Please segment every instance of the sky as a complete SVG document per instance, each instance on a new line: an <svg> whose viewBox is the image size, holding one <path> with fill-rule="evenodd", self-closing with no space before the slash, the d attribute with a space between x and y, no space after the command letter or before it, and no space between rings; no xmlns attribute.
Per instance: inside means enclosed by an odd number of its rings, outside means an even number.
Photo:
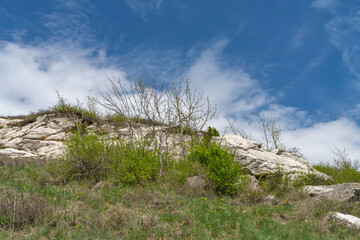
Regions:
<svg viewBox="0 0 360 240"><path fill-rule="evenodd" d="M230 118L237 127L251 133L255 141L264 141L255 124L260 114L275 117L282 128L282 142L288 147L298 147L311 163L332 162L335 148L346 149L351 159L360 159L360 0L311 0L295 1L277 0L209 1L161 0L45 0L0 0L0 116L24 114L53 106L57 100L56 89L65 98L72 102L90 96L97 97L100 91L106 91L109 77L133 81L138 78L150 80L152 76L158 81L165 81L171 78L179 80L190 78L192 88L203 92L217 108L217 114L210 124L223 132L227 123L226 118Z"/></svg>

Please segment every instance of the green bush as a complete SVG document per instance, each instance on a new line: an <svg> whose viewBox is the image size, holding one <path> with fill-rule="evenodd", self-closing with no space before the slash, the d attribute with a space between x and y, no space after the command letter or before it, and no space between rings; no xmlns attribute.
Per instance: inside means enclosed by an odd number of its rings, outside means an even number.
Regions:
<svg viewBox="0 0 360 240"><path fill-rule="evenodd" d="M65 152L59 161L58 166L62 179L66 181L73 179L83 180L86 179L97 182L110 177L118 183L125 185L142 183L154 180L157 178L159 171L159 159L157 154L147 149L147 144L137 145L129 143L109 143L101 140L99 136L94 134L90 135L73 134L66 143ZM51 172L55 173L54 167Z"/></svg>
<svg viewBox="0 0 360 240"><path fill-rule="evenodd" d="M106 162L110 152L109 150L110 146L104 142L100 140L97 135L91 135L73 134L70 138L65 144L65 153L60 157L59 161L60 173L64 180L74 179L74 178L79 180L84 179L92 179L96 181L99 181L105 177L107 173Z"/></svg>
<svg viewBox="0 0 360 240"><path fill-rule="evenodd" d="M209 126L207 132L205 134L203 142L204 141L207 145L210 142L213 136L217 137L220 136L220 135L216 128L215 127L213 128Z"/></svg>
<svg viewBox="0 0 360 240"><path fill-rule="evenodd" d="M234 195L237 191L237 183L239 179L241 173L240 172L241 168L239 164L233 161L234 157L226 150L221 148L217 143L204 141L193 145L190 150L189 156L189 160L194 161L198 161L203 165L206 170L206 174L209 179L213 182L216 188L216 191L222 194Z"/></svg>
<svg viewBox="0 0 360 240"><path fill-rule="evenodd" d="M157 179L159 172L159 159L157 154L147 149L145 143L139 146L129 143L124 144L116 144L112 145L109 158L107 165L110 171L111 177L121 184L124 185L136 184L149 182Z"/></svg>

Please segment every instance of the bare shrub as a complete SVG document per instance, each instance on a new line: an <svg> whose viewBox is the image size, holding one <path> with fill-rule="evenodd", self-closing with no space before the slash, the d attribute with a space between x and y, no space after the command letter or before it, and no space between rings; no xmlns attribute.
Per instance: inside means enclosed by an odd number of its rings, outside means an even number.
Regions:
<svg viewBox="0 0 360 240"><path fill-rule="evenodd" d="M250 132L247 132L243 129L237 128L234 123L230 118L226 117L227 122L227 126L225 128L225 133L230 133L236 135L238 135L244 138L245 139L249 140L253 140L253 138Z"/></svg>

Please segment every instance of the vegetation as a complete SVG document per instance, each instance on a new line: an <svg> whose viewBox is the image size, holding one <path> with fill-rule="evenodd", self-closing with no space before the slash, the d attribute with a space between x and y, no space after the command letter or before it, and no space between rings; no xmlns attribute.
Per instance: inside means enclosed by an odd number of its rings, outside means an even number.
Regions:
<svg viewBox="0 0 360 240"><path fill-rule="evenodd" d="M336 203L328 201L314 202L308 201L299 191L286 189L287 193L278 197L275 205L264 205L257 202L266 195L252 193L245 190L230 197L214 194L211 189L203 192L195 192L182 183L171 181L149 182L138 185L123 186L112 181L105 180L96 184L90 180L74 180L64 183L54 175L48 174L48 165L28 165L24 166L0 166L0 178L1 198L0 239L212 239L352 239L358 239L358 232L327 221L324 218L329 211L339 210L344 213L357 215L360 210L359 204L353 203Z"/></svg>
<svg viewBox="0 0 360 240"><path fill-rule="evenodd" d="M70 117L76 122L76 129L66 142L64 154L53 161L48 162L28 163L0 157L0 239L7 239L358 239L358 231L349 229L325 219L327 212L334 211L356 215L360 212L360 205L354 202L338 203L323 200L314 202L308 199L300 189L306 184L319 183L312 175L305 176L299 181L292 181L279 170L273 174L263 175L258 178L260 190L251 190L239 164L233 161L233 155L211 139L219 134L215 128L208 127L206 132L201 131L214 112L209 102L189 89L189 81L183 86L170 81L171 91L167 93L154 85L149 86L141 82L131 86L133 92L138 94L136 98L126 90L122 82L112 80L110 90L119 95L103 93L103 104L115 112L104 116L96 108L97 99L90 99L86 108L80 104L72 105L59 96L59 103L51 109L53 113ZM332 176L336 182L357 181L359 173L349 161L346 154L341 154L336 157L335 166L314 166L319 170ZM126 140L96 131L86 131L86 126L93 123L111 123L114 127L130 127L130 139ZM270 133L267 147L281 148L279 127L273 122L264 122L266 134ZM187 183L187 178L198 176L208 185L202 189L195 189ZM263 204L264 198L270 194L277 198L273 204ZM141 124L146 125L151 131L141 132ZM114 97L124 104L115 105ZM131 107L144 102L140 109ZM164 127L164 131L157 131L159 125ZM165 106L172 111L164 112ZM175 132L179 138L172 137ZM174 140L179 144L171 145ZM133 106L128 106L130 99Z"/></svg>

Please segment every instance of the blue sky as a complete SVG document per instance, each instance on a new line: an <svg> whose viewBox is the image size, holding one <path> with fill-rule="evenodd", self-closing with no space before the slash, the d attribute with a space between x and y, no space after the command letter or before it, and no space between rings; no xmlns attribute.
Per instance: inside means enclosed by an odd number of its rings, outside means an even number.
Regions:
<svg viewBox="0 0 360 240"><path fill-rule="evenodd" d="M193 88L204 91L218 107L217 115L211 124L222 130L226 124L225 116L232 118L237 126L251 132L256 140L262 140L254 123L261 112L275 116L281 124L285 146L298 146L311 162L327 161L332 159L332 149L345 147L353 159L360 158L360 0L267 1L263 0L227 1L141 0L56 0L50 1L0 0L0 115L22 114L49 107L56 102L55 89L71 101L97 95L99 91L106 90L106 75L133 80L137 78L149 79L152 74L159 81L164 81L170 77L181 80L187 75L191 80Z"/></svg>

